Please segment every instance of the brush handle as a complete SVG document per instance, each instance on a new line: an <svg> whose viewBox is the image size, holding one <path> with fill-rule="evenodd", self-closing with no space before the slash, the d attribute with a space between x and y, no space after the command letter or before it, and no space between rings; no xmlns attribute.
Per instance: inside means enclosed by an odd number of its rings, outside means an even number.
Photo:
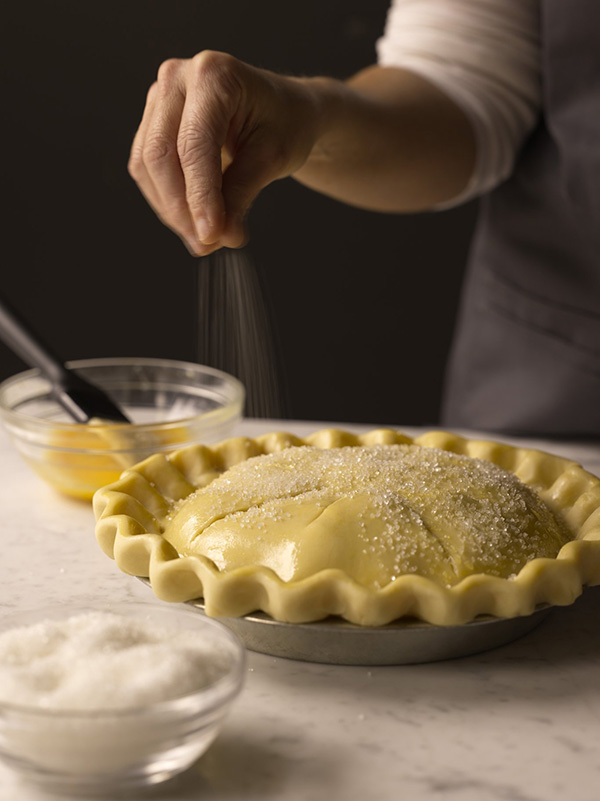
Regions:
<svg viewBox="0 0 600 801"><path fill-rule="evenodd" d="M128 422L128 418L120 410L101 390L88 382L76 373L66 368L61 361L39 337L33 332L25 321L14 308L10 306L6 300L0 297L0 337L5 344L30 367L38 368L51 384L54 397L69 414L78 422L86 422L93 418L101 418L109 421Z"/></svg>
<svg viewBox="0 0 600 801"><path fill-rule="evenodd" d="M65 380L67 371L58 358L33 332L14 308L9 305L6 300L0 298L0 335L5 344L30 367L38 367L46 377L54 383L59 383Z"/></svg>

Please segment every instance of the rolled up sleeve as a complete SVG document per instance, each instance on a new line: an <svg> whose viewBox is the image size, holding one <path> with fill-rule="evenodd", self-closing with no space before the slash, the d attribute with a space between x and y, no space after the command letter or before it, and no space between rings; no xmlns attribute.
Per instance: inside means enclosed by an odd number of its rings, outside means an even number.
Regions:
<svg viewBox="0 0 600 801"><path fill-rule="evenodd" d="M388 12L384 33L377 43L377 59L381 66L409 69L433 83L457 104L471 121L476 139L477 155L475 169L465 189L441 208L457 205L491 190L511 174L520 148L539 118L541 98L539 0L393 0Z"/></svg>

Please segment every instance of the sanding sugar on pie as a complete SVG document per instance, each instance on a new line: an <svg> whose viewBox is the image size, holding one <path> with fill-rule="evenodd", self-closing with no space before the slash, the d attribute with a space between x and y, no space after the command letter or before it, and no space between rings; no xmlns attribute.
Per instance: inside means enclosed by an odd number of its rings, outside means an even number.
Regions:
<svg viewBox="0 0 600 801"><path fill-rule="evenodd" d="M600 583L600 481L572 462L550 454L433 431L414 439L385 429L360 436L328 429L303 440L280 432L252 440L238 438L210 448L194 445L168 457L158 455L125 472L120 480L95 495L97 541L124 571L149 577L155 593L164 600L179 601L203 598L207 614L235 616L261 610L281 621L306 622L335 614L360 625L382 625L403 617L415 617L440 625L453 625L486 614L508 617L531 613L538 603L569 604L580 594L584 583Z"/></svg>

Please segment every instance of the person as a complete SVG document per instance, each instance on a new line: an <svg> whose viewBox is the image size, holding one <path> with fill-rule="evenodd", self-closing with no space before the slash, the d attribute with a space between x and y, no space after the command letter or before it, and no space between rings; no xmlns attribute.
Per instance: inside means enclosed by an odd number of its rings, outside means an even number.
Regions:
<svg viewBox="0 0 600 801"><path fill-rule="evenodd" d="M476 197L480 206L446 379L441 423L447 426L513 434L598 437L600 428L600 6L593 0L393 0L377 50L377 61L347 80L279 75L244 63L227 53L204 51L189 60L170 59L161 65L132 145L129 171L160 218L182 238L193 255L205 255L221 247L239 248L247 241L247 215L254 199L270 182L290 176L315 190L357 207L401 214L443 210Z"/></svg>

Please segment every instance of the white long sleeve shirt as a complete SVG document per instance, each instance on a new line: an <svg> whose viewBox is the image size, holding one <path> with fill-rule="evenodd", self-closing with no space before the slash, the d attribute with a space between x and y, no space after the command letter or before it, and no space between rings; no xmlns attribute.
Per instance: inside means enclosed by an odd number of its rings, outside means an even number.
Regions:
<svg viewBox="0 0 600 801"><path fill-rule="evenodd" d="M540 110L541 100L539 0L392 0L383 35L377 42L378 63L382 66L405 68L421 75L439 88L463 109L473 125L477 148L476 166L468 184L459 196L446 203L444 207L456 205L490 190L509 176L521 145L536 123Z"/></svg>

